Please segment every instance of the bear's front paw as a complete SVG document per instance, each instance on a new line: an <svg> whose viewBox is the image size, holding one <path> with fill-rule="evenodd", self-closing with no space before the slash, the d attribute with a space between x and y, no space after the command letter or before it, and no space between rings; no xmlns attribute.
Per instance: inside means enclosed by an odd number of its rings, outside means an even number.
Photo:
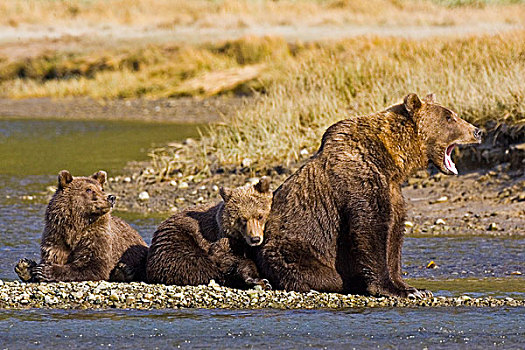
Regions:
<svg viewBox="0 0 525 350"><path fill-rule="evenodd" d="M134 280L135 274L133 268L132 268L128 265L122 262L119 262L111 272L110 274L109 281L116 282L130 282Z"/></svg>
<svg viewBox="0 0 525 350"><path fill-rule="evenodd" d="M37 264L36 262L30 259L24 258L20 260L19 260L14 269L15 272L23 282L29 282L33 281L34 275L33 269Z"/></svg>
<svg viewBox="0 0 525 350"><path fill-rule="evenodd" d="M42 264L38 264L32 268L33 276L33 281L36 282L51 282L54 280L51 276L51 266L49 266Z"/></svg>
<svg viewBox="0 0 525 350"><path fill-rule="evenodd" d="M410 299L418 299L429 298L433 297L433 293L431 291L424 289L417 289L413 287L407 290L406 289L407 295L406 297Z"/></svg>
<svg viewBox="0 0 525 350"><path fill-rule="evenodd" d="M246 280L246 282L247 284L252 287L255 286L259 286L264 290L272 290L272 286L271 285L267 279L255 278L250 278Z"/></svg>

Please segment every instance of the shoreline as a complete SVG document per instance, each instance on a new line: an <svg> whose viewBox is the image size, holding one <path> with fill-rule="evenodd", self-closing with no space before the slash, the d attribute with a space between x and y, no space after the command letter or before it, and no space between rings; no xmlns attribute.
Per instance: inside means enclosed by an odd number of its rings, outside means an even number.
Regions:
<svg viewBox="0 0 525 350"><path fill-rule="evenodd" d="M0 119L9 118L55 120L92 120L115 121L130 121L160 123L203 124L219 122L223 116L231 114L250 101L250 98L240 97L225 97L197 98L188 97L157 99L132 99L98 100L86 97L56 99L44 97L44 98L11 99L7 98L0 98Z"/></svg>
<svg viewBox="0 0 525 350"><path fill-rule="evenodd" d="M314 291L304 293L280 291L263 291L258 289L240 290L220 286L212 281L208 286L177 286L155 285L143 283L85 282L34 283L6 282L0 280L0 309L22 309L41 308L64 309L107 309L111 308L126 309L188 309L192 308L213 309L331 309L385 307L525 307L525 299L483 297L473 298L467 295L456 297L434 297L417 300L386 297L371 297L355 295L345 295L334 293L321 293Z"/></svg>

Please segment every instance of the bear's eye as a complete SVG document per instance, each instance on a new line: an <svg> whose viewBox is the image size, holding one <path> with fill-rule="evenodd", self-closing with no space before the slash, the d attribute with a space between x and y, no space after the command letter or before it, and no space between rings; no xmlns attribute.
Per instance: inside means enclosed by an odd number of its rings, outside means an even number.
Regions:
<svg viewBox="0 0 525 350"><path fill-rule="evenodd" d="M257 217L258 220L261 221L263 220L263 215L261 214L260 213Z"/></svg>
<svg viewBox="0 0 525 350"><path fill-rule="evenodd" d="M453 119L451 115L446 115L446 120L449 122L451 122Z"/></svg>
<svg viewBox="0 0 525 350"><path fill-rule="evenodd" d="M87 190L86 188L86 193L91 194L92 193L92 189L88 188Z"/></svg>

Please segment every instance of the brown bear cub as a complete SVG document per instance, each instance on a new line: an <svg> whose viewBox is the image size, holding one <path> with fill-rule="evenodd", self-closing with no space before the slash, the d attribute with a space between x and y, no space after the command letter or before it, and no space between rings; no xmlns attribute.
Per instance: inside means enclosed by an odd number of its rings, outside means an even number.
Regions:
<svg viewBox="0 0 525 350"><path fill-rule="evenodd" d="M450 156L456 145L478 143L482 140L480 130L460 118L451 110L436 103L432 94L422 100L415 94L408 94L403 102L371 115L355 117L340 121L329 127L323 136L318 152L274 192L273 205L266 225L265 242L258 250L256 262L262 275L266 277L274 287L287 290L306 291L313 289L318 291L421 298L433 295L425 290L418 290L405 283L401 276L401 252L406 211L401 189L402 184L414 170L427 168L429 162L434 163L444 174L458 174Z"/></svg>
<svg viewBox="0 0 525 350"><path fill-rule="evenodd" d="M89 177L74 177L65 169L58 175L58 187L47 207L45 215L45 226L41 243L41 260L40 264L28 259L21 259L14 269L23 281L34 282L101 280L112 280L122 282L136 280L145 280L145 266L147 255L147 245L138 233L120 218L112 216L110 212L115 202L115 195L105 195L103 186L106 181L106 172L100 171Z"/></svg>
<svg viewBox="0 0 525 350"><path fill-rule="evenodd" d="M237 288L244 288L259 285L267 290L271 288L268 281L260 278L255 264L249 257L251 247L260 245L263 241L264 226L272 205L272 195L269 178L264 177L256 184L231 189L221 188L220 193L223 200L219 204L199 206L187 209L174 215L162 223L154 234L147 259L147 282L180 285L196 285L207 284L213 279L219 284Z"/></svg>

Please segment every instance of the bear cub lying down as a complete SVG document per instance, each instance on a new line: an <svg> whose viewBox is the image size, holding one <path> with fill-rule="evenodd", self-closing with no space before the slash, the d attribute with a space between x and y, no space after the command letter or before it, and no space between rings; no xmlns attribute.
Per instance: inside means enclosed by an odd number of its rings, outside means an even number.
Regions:
<svg viewBox="0 0 525 350"><path fill-rule="evenodd" d="M100 171L89 177L73 177L66 169L58 174L58 187L47 207L45 215L45 228L42 236L41 249L41 260L39 264L29 259L21 259L14 269L22 281L29 282L75 281L94 280L109 280L123 282L145 280L145 266L148 248L141 236L130 226L118 217L113 217L110 213L116 199L114 195L106 195L103 188L107 175L105 171Z"/></svg>
<svg viewBox="0 0 525 350"><path fill-rule="evenodd" d="M260 278L255 264L249 257L251 247L260 245L263 241L264 226L271 208L273 195L270 189L270 180L264 176L257 184L230 189L221 187L220 194L223 200L217 204L199 206L187 209L170 217L159 226L154 234L147 261L147 282L181 285L195 285L208 284L212 279L223 285L239 288L244 288L259 285L266 289L272 289L267 280Z"/></svg>

